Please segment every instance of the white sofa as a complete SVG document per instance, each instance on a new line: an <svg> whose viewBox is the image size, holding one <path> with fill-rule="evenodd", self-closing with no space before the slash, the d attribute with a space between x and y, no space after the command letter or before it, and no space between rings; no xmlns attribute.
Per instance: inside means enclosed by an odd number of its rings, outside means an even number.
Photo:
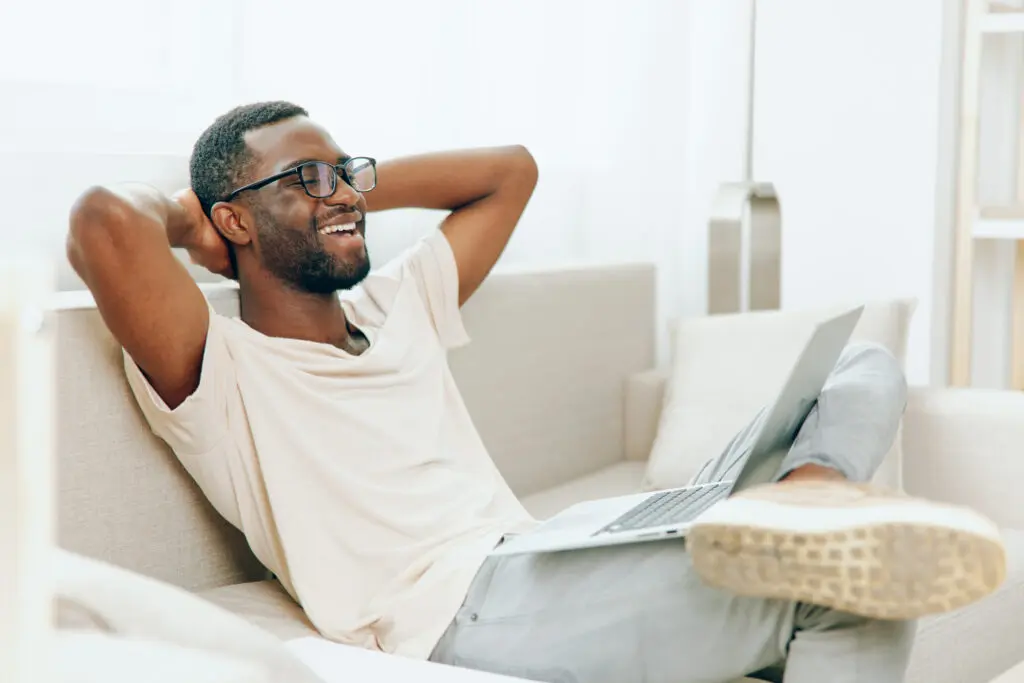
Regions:
<svg viewBox="0 0 1024 683"><path fill-rule="evenodd" d="M579 500L637 491L658 423L664 374L655 368L655 271L648 265L611 265L538 272L495 273L463 310L473 343L451 355L451 365L479 430L510 485L534 514L543 517ZM285 639L314 633L302 613L251 555L242 536L217 517L166 447L149 432L126 387L119 352L85 292L69 292L58 296L58 407L59 543L66 549L115 564L195 592ZM903 425L905 488L912 493L973 505L1005 526L1010 565L1009 578L998 594L960 612L923 620L913 656L909 683L985 683L1024 659L1024 507L1019 503L1024 460L1012 457L1024 443L1024 395L1008 392L914 388ZM218 311L237 314L236 292L230 287L210 286L206 293ZM523 343L523 330L530 330L531 343Z"/></svg>

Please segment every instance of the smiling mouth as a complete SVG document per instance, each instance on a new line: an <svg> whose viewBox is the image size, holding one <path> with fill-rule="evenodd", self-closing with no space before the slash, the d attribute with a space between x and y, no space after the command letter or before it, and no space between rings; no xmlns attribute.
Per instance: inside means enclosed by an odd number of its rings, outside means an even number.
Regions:
<svg viewBox="0 0 1024 683"><path fill-rule="evenodd" d="M336 233L357 234L357 225L353 222L343 224L327 226L319 230L319 234L326 235Z"/></svg>

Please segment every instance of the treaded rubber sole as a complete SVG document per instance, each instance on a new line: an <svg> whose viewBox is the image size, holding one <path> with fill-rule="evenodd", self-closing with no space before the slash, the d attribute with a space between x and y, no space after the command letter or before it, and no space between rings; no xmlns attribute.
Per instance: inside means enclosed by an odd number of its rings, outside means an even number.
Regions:
<svg viewBox="0 0 1024 683"><path fill-rule="evenodd" d="M871 618L902 620L958 609L993 592L1005 578L1005 550L994 538L939 526L903 523L870 524L846 529L808 532L729 524L695 525L687 539L696 571L706 584L740 595L780 599L816 604Z"/></svg>

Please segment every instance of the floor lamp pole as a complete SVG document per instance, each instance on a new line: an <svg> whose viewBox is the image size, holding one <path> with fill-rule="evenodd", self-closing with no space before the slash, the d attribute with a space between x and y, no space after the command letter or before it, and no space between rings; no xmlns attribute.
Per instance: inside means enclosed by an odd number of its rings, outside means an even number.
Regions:
<svg viewBox="0 0 1024 683"><path fill-rule="evenodd" d="M708 231L708 288L707 309L709 314L733 313L750 310L779 309L781 300L781 214L777 192L770 182L754 181L753 154L755 124L756 0L749 0L748 58L745 145L742 181L726 183L719 187L712 202Z"/></svg>

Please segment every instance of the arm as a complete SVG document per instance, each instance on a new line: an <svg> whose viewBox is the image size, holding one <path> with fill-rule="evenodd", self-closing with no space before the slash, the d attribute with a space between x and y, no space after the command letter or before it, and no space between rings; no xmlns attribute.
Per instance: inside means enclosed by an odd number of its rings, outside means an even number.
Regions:
<svg viewBox="0 0 1024 683"><path fill-rule="evenodd" d="M147 187L133 186L121 188L91 188L79 198L71 210L67 247L69 262L91 291L102 316L112 334L144 372L161 398L174 409L197 388L209 321L208 308L200 289L169 248L179 246L194 249L203 244L214 245L219 234L206 232L198 201L174 201ZM216 259L227 258L227 246L220 244L224 254L208 249L207 267Z"/></svg>
<svg viewBox="0 0 1024 683"><path fill-rule="evenodd" d="M533 192L538 176L537 166L529 152L521 146L429 154L393 160L378 165L378 186L366 195L368 209L372 212L404 207L451 210L441 227L452 248L459 273L459 304L463 304L484 280L502 253Z"/></svg>

